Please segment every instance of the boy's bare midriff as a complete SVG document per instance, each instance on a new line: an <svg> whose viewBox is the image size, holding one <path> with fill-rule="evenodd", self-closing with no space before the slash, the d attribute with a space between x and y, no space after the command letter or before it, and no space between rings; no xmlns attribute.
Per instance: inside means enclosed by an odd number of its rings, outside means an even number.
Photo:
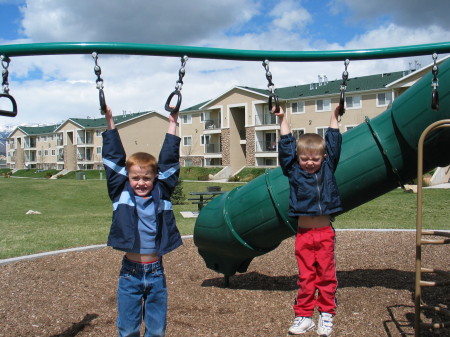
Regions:
<svg viewBox="0 0 450 337"><path fill-rule="evenodd" d="M330 217L327 215L322 215L318 216L299 216L298 219L298 227L301 228L318 228L328 226L330 223Z"/></svg>
<svg viewBox="0 0 450 337"><path fill-rule="evenodd" d="M153 262L159 260L159 257L155 254L143 254L127 252L126 254L126 258L129 260L136 262L144 263Z"/></svg>

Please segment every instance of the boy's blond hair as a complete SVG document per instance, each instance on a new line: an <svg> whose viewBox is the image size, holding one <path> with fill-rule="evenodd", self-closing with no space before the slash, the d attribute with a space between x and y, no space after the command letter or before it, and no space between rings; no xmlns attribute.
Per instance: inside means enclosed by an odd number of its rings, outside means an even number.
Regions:
<svg viewBox="0 0 450 337"><path fill-rule="evenodd" d="M144 152L138 152L133 154L127 159L126 164L126 170L129 171L131 166L136 165L142 168L151 170L153 174L157 174L158 167L156 158L152 155L148 153Z"/></svg>
<svg viewBox="0 0 450 337"><path fill-rule="evenodd" d="M312 153L318 153L322 155L325 155L326 145L325 141L320 135L313 133L307 133L299 136L297 143L297 154Z"/></svg>

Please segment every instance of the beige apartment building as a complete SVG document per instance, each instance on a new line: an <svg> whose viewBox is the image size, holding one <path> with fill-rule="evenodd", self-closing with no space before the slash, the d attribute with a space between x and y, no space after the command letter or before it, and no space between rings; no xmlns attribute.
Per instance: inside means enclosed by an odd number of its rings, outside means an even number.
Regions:
<svg viewBox="0 0 450 337"><path fill-rule="evenodd" d="M102 169L102 132L106 130L105 118L100 116L99 118L70 118L61 124L57 125L30 127L16 127L7 138L6 150L7 156L7 167L14 169L23 169L27 168L69 170ZM139 151L143 151L158 155L168 127L168 118L156 111L125 114L113 117L122 140L126 153L130 154Z"/></svg>
<svg viewBox="0 0 450 337"><path fill-rule="evenodd" d="M277 144L280 136L278 118L268 111L268 90L237 85L212 99L181 111L179 121L179 134L182 139L180 153L182 166L214 166L223 167L222 174L225 179L245 167L273 167L278 166ZM106 129L104 116L98 118L71 118L59 125L36 127L18 127L9 135L7 143L7 166L16 169L27 168L69 170L99 169L103 167L101 159L102 141L101 133ZM432 71L429 66L418 70L412 70L348 78L345 100L346 111L339 124L342 133L385 111L394 100L425 74ZM341 80L328 80L326 76L319 76L318 82L276 89L280 104L284 109L294 136L309 132L317 133L323 135L329 124L330 113L339 103ZM128 114L114 117L127 154L141 151L158 154L167 130L168 118L164 115L153 111Z"/></svg>
<svg viewBox="0 0 450 337"><path fill-rule="evenodd" d="M181 161L183 166L222 166L226 169L225 176L231 176L244 167L269 167L278 166L277 144L280 136L278 118L268 111L268 90L241 86L236 86L215 98L191 107L180 112L180 131L182 139L181 152ZM373 118L387 109L394 100L431 69L427 67L417 71L411 70L352 78L348 78L345 99L346 111L339 124L342 133L364 122L366 117ZM275 89L284 110L293 133L297 138L300 134L313 132L323 136L329 124L331 111L339 104L341 80L329 81L326 76L319 76L318 82L309 84Z"/></svg>

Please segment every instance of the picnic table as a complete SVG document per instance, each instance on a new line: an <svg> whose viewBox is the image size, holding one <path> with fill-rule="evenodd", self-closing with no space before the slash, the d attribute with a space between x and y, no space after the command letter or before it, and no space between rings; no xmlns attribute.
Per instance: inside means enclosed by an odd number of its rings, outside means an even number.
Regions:
<svg viewBox="0 0 450 337"><path fill-rule="evenodd" d="M188 198L188 200L192 200L192 204L197 204L198 206L198 211L202 211L201 210L205 204L206 204L211 200L217 195L219 195L224 193L226 192L218 191L204 191L200 192L189 192L189 195L195 196L195 198Z"/></svg>

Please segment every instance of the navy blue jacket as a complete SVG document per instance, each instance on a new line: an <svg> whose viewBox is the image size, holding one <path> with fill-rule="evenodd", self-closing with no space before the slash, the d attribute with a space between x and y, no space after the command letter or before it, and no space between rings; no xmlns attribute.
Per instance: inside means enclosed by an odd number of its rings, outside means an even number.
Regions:
<svg viewBox="0 0 450 337"><path fill-rule="evenodd" d="M133 247L137 232L138 220L135 196L128 179L128 174L125 167L126 155L117 128L103 132L103 146L102 153L104 166L106 171L108 192L113 205L112 223L108 239L107 245L119 250L128 251ZM179 159L179 152L180 138L167 133L158 159L158 174L151 193L157 213L157 224L156 245L157 255L161 256L173 250L182 244L181 236L177 228L170 198L178 180L180 170Z"/></svg>
<svg viewBox="0 0 450 337"><path fill-rule="evenodd" d="M341 204L339 193L334 173L339 162L342 139L339 129L328 128L325 135L326 149L327 156L322 163L321 167L317 172L310 174L302 169L298 161L297 153L296 149L297 145L296 139L290 134L281 136L279 143L279 161L284 175L288 177L290 188L289 208L288 215L293 217L302 216L332 215L343 211Z"/></svg>

